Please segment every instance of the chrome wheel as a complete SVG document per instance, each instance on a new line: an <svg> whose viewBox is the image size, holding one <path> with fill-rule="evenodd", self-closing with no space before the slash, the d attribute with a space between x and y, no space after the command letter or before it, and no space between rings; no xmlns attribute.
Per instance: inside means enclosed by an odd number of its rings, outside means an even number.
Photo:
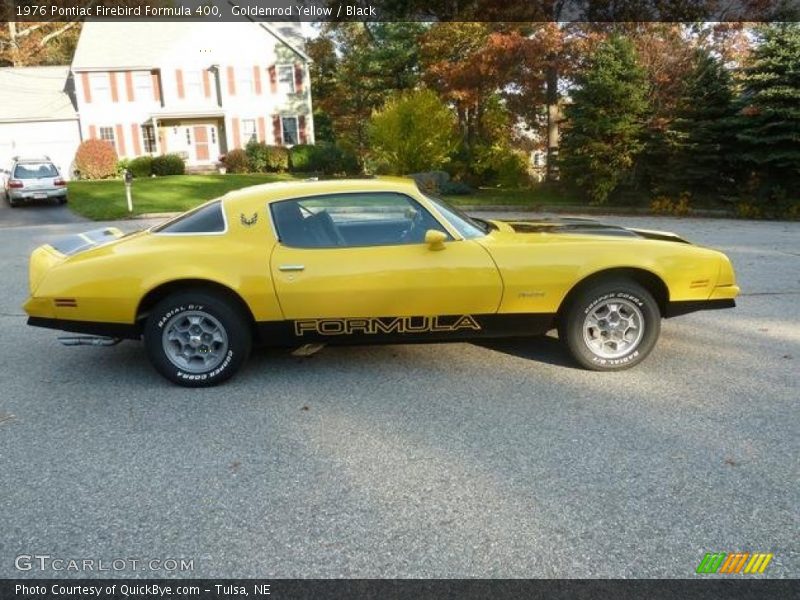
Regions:
<svg viewBox="0 0 800 600"><path fill-rule="evenodd" d="M644 318L642 312L637 305L626 299L615 297L601 302L591 308L585 318L583 325L583 338L584 342L591 352L602 359L614 359L622 357L630 353L638 347L644 335Z"/></svg>
<svg viewBox="0 0 800 600"><path fill-rule="evenodd" d="M225 359L228 352L229 344L227 332L220 322L214 316L199 310L191 310L178 313L170 318L163 328L162 341L164 352L171 363L177 367L191 373L204 373L218 367Z"/></svg>

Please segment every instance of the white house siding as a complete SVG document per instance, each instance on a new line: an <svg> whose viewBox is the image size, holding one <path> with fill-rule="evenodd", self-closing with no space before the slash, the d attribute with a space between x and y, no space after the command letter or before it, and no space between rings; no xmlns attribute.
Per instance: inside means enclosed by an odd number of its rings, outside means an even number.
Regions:
<svg viewBox="0 0 800 600"><path fill-rule="evenodd" d="M118 61L110 67L102 67L102 54L87 65L86 59L76 60L73 69L83 139L100 138L102 132L112 131L118 154L124 158L145 154L142 126L158 122L158 146L153 153L182 152L190 164L214 163L221 152L246 145L245 127L251 124L258 140L273 144L282 141L280 126L282 117L296 117L304 127L299 142L313 143L309 77L305 60L259 25L248 23L186 24L171 44L162 40L160 56L152 58L148 64L136 64L140 57L131 55L129 68ZM284 90L277 80L279 65L291 65L295 76L295 92ZM108 32L97 28L120 24L94 23L94 32L84 30L83 35L99 35ZM159 35L159 24L154 24L152 35Z"/></svg>

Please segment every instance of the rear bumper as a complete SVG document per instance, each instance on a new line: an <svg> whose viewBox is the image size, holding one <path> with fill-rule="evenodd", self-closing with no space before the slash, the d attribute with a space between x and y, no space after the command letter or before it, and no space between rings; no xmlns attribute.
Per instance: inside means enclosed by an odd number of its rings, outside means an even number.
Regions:
<svg viewBox="0 0 800 600"><path fill-rule="evenodd" d="M667 318L675 317L694 312L706 310L713 310L730 308L734 308L736 305L734 298L725 298L721 299L715 299L692 301L685 301L669 302L666 307L664 317Z"/></svg>
<svg viewBox="0 0 800 600"><path fill-rule="evenodd" d="M36 200L41 200L53 198L61 198L67 196L67 187L59 188L39 190L9 189L7 193L10 199L17 201Z"/></svg>
<svg viewBox="0 0 800 600"><path fill-rule="evenodd" d="M88 321L80 321L43 317L36 317L30 316L27 321L28 325L33 326L77 333L115 338L132 339L138 339L142 336L139 328L134 325L121 323L112 323Z"/></svg>

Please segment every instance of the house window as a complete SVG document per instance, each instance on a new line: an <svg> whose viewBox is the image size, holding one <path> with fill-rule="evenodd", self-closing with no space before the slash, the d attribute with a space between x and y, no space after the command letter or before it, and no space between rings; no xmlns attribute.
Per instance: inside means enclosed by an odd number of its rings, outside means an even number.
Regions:
<svg viewBox="0 0 800 600"><path fill-rule="evenodd" d="M191 146L192 142L191 137L191 131L189 127L185 128L185 131L187 146Z"/></svg>
<svg viewBox="0 0 800 600"><path fill-rule="evenodd" d="M114 128L113 127L99 127L99 136L101 140L110 142L113 146L115 142Z"/></svg>
<svg viewBox="0 0 800 600"><path fill-rule="evenodd" d="M111 102L112 98L111 93L109 74L104 72L100 73L90 73L90 85L92 93L92 97L93 101Z"/></svg>
<svg viewBox="0 0 800 600"><path fill-rule="evenodd" d="M295 86L294 65L280 65L277 67L278 73L278 82L280 90L286 93L295 93Z"/></svg>
<svg viewBox="0 0 800 600"><path fill-rule="evenodd" d="M283 141L284 145L294 145L299 143L298 122L297 117L282 117L281 124L282 122Z"/></svg>
<svg viewBox="0 0 800 600"><path fill-rule="evenodd" d="M251 141L257 141L256 126L256 121L252 119L243 119L242 122L242 137L245 144L249 143Z"/></svg>
<svg viewBox="0 0 800 600"><path fill-rule="evenodd" d="M156 142L155 131L153 125L144 125L141 130L142 132L143 147L145 152L151 154L156 153Z"/></svg>
<svg viewBox="0 0 800 600"><path fill-rule="evenodd" d="M186 97L191 98L201 98L203 94L202 81L202 73L198 70L190 70L185 72L184 78L184 82L186 93Z"/></svg>
<svg viewBox="0 0 800 600"><path fill-rule="evenodd" d="M135 96L137 100L146 99L152 99L152 75L148 72L135 72L133 76L135 92Z"/></svg>
<svg viewBox="0 0 800 600"><path fill-rule="evenodd" d="M254 82L253 73L251 69L244 68L239 70L239 81L242 92L246 94L255 94L255 87Z"/></svg>

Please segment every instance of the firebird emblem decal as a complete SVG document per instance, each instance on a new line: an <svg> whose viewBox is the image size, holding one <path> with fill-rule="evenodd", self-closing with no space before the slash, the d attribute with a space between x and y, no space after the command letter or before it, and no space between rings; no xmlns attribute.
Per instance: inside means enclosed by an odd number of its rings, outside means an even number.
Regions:
<svg viewBox="0 0 800 600"><path fill-rule="evenodd" d="M307 333L329 336L357 334L392 334L452 332L464 329L480 331L481 327L472 315L463 315L452 317L400 317L378 318L334 318L299 320L294 322L295 335L299 337Z"/></svg>
<svg viewBox="0 0 800 600"><path fill-rule="evenodd" d="M248 218L244 213L241 213L240 218L242 225L249 227L253 225L257 222L258 218L258 213L254 212L251 217Z"/></svg>

